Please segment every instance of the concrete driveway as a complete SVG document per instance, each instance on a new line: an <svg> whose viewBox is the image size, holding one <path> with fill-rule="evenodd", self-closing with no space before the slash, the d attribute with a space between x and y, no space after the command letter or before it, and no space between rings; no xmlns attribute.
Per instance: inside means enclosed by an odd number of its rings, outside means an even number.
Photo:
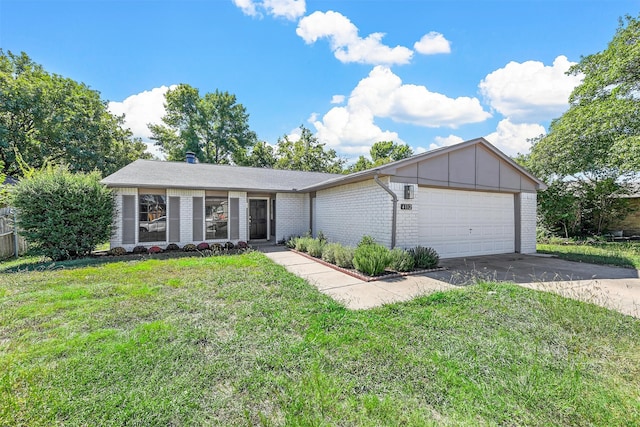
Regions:
<svg viewBox="0 0 640 427"><path fill-rule="evenodd" d="M447 270L425 274L425 276L457 286L464 286L479 280L513 282L529 288L553 292L563 296L589 302L640 318L640 270L568 261L543 255L505 254L441 260L440 264Z"/></svg>
<svg viewBox="0 0 640 427"><path fill-rule="evenodd" d="M350 309L366 309L394 302L406 301L421 295L468 285L480 280L513 282L525 287L557 293L563 296L589 302L640 318L640 274L639 270L612 267L566 261L542 255L529 255L513 254L447 259L439 262L446 270L423 274L382 280L367 283L336 270L315 260L287 250L280 246L263 246L258 248L273 260L317 287L322 292L343 303Z"/></svg>

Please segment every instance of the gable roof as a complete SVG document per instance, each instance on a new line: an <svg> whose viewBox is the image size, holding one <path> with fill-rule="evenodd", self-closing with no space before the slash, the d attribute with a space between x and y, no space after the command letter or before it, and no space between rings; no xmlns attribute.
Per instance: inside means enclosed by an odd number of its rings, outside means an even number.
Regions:
<svg viewBox="0 0 640 427"><path fill-rule="evenodd" d="M239 191L296 192L310 192L371 178L377 175L384 176L392 176L412 165L417 165L428 160L464 150L475 145L482 146L494 156L507 164L518 174L531 182L531 186L537 190L545 189L546 185L483 138L478 138L450 146L443 147L363 171L347 175L313 172L235 166L198 163L194 164L183 162L170 162L154 160L137 160L103 179L101 182L111 187L152 187Z"/></svg>
<svg viewBox="0 0 640 427"><path fill-rule="evenodd" d="M154 160L137 160L103 179L102 183L112 187L147 187L178 188L238 191L265 191L294 192L301 188L341 176L336 174L248 167L199 163L193 164L182 162L170 162Z"/></svg>
<svg viewBox="0 0 640 427"><path fill-rule="evenodd" d="M529 172L495 147L484 138L479 138L446 147L442 147L377 167L347 175L341 175L320 183L312 184L310 186L302 188L303 191L315 191L335 186L364 180L372 177L376 175L383 176L395 175L399 170L418 163L450 153L463 150L474 145L479 145L484 147L497 157L512 167L520 174L532 182L537 190L542 190L547 188L546 184L534 176Z"/></svg>

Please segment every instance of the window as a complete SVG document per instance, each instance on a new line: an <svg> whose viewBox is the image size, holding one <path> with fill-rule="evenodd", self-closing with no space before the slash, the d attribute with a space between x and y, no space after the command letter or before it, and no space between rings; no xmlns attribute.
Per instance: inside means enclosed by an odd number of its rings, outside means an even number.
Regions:
<svg viewBox="0 0 640 427"><path fill-rule="evenodd" d="M206 240L219 239L228 239L228 203L227 198L219 197L205 197L205 212L206 234Z"/></svg>
<svg viewBox="0 0 640 427"><path fill-rule="evenodd" d="M152 194L141 194L139 197L139 242L157 242L166 241L166 230L167 226L166 207L166 199L164 195Z"/></svg>

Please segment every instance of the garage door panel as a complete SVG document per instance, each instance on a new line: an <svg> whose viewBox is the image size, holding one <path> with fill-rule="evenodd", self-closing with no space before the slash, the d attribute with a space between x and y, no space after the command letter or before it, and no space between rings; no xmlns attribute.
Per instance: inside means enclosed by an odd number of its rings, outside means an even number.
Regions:
<svg viewBox="0 0 640 427"><path fill-rule="evenodd" d="M514 198L512 194L493 193L426 188L422 187L419 191L418 203L419 209L419 237L421 245L433 247L443 258L515 252L515 242Z"/></svg>

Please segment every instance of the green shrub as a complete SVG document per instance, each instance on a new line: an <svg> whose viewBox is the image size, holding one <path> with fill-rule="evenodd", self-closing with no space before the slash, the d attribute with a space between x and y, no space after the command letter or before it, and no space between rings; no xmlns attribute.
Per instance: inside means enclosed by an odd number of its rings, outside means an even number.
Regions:
<svg viewBox="0 0 640 427"><path fill-rule="evenodd" d="M338 248L342 247L342 245L338 243L329 243L324 246L322 254L322 260L332 264L336 264L336 259L335 255Z"/></svg>
<svg viewBox="0 0 640 427"><path fill-rule="evenodd" d="M148 249L144 246L140 245L133 248L132 253L135 254L144 254L148 253Z"/></svg>
<svg viewBox="0 0 640 427"><path fill-rule="evenodd" d="M390 260L389 250L385 247L379 244L373 243L369 243L365 244L362 244L357 247L354 254L353 263L354 266L357 270L369 275L373 276L381 274L389 264Z"/></svg>
<svg viewBox="0 0 640 427"><path fill-rule="evenodd" d="M416 268L433 268L437 267L439 260L439 256L433 248L427 247L418 246L409 250L409 251L414 259Z"/></svg>
<svg viewBox="0 0 640 427"><path fill-rule="evenodd" d="M376 242L374 238L370 236L366 235L362 237L360 242L358 243L358 247L365 245L369 245L376 244Z"/></svg>
<svg viewBox="0 0 640 427"><path fill-rule="evenodd" d="M307 252L309 244L314 240L313 238L304 236L306 237L300 237L296 239L295 244L295 250L302 252Z"/></svg>
<svg viewBox="0 0 640 427"><path fill-rule="evenodd" d="M195 252L197 249L195 244L190 243L185 245L184 245L182 249L185 252Z"/></svg>
<svg viewBox="0 0 640 427"><path fill-rule="evenodd" d="M321 257L323 253L323 249L326 243L324 241L317 239L312 239L308 242L307 246L307 250L308 254L314 257L320 258Z"/></svg>
<svg viewBox="0 0 640 427"><path fill-rule="evenodd" d="M173 243L170 243L166 248L165 250L168 251L176 251L180 249L180 248L177 244Z"/></svg>
<svg viewBox="0 0 640 427"><path fill-rule="evenodd" d="M116 256L120 256L128 254L127 253L126 249L122 247L117 247L113 248L109 251L110 255Z"/></svg>
<svg viewBox="0 0 640 427"><path fill-rule="evenodd" d="M399 272L403 272L412 271L415 265L415 261L412 255L407 250L396 248L390 251L390 262L389 266L394 270Z"/></svg>
<svg viewBox="0 0 640 427"><path fill-rule="evenodd" d="M335 264L340 267L350 269L354 267L353 262L355 249L351 247L347 247L340 245L334 248L334 252Z"/></svg>
<svg viewBox="0 0 640 427"><path fill-rule="evenodd" d="M297 237L292 236L287 239L283 239L286 246L291 249L295 249L296 244L298 237Z"/></svg>
<svg viewBox="0 0 640 427"><path fill-rule="evenodd" d="M29 177L23 178L12 191L12 203L19 210L18 223L24 237L32 244L35 251L56 261L86 256L98 245L108 241L111 235L114 207L114 200L111 190L100 184L100 175L96 172L88 174L75 174L64 168L48 168Z"/></svg>

